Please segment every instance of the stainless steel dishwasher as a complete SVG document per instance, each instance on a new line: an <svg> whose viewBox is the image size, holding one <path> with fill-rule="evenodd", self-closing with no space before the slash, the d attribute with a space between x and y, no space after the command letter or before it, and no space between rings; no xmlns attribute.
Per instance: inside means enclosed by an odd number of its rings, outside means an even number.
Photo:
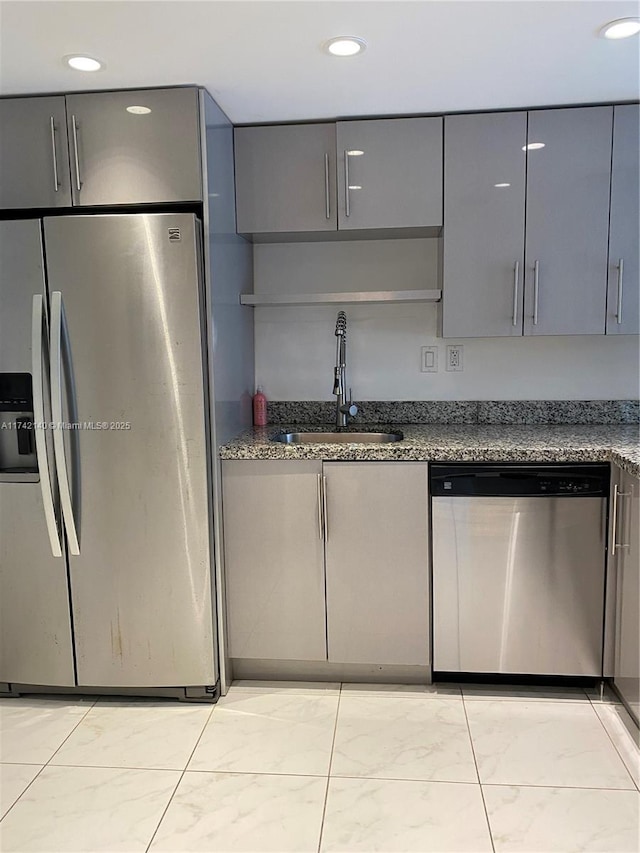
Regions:
<svg viewBox="0 0 640 853"><path fill-rule="evenodd" d="M606 526L609 465L517 465L433 464L430 469L433 560L433 673L481 673L599 677L602 673Z"/></svg>

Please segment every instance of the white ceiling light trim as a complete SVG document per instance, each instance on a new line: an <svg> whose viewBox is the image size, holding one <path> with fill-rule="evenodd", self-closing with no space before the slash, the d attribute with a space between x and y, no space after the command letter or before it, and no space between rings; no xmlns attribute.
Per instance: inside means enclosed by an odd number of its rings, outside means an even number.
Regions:
<svg viewBox="0 0 640 853"><path fill-rule="evenodd" d="M64 57L66 63L74 70L88 72L93 72L101 70L104 68L104 63L97 59L86 55L75 54Z"/></svg>
<svg viewBox="0 0 640 853"><path fill-rule="evenodd" d="M340 36L329 39L324 45L324 49L332 55L337 56L344 57L357 55L366 49L366 43L363 39L353 36Z"/></svg>
<svg viewBox="0 0 640 853"><path fill-rule="evenodd" d="M132 105L126 107L126 111L132 114L139 115L145 115L151 113L151 109L148 107L140 105Z"/></svg>
<svg viewBox="0 0 640 853"><path fill-rule="evenodd" d="M600 29L599 34L603 37L607 39L615 40L627 38L640 33L640 18L632 17L628 17L612 21L606 24Z"/></svg>
<svg viewBox="0 0 640 853"><path fill-rule="evenodd" d="M541 142L532 142L522 147L522 151L533 150L537 150L541 149L545 147L545 143Z"/></svg>

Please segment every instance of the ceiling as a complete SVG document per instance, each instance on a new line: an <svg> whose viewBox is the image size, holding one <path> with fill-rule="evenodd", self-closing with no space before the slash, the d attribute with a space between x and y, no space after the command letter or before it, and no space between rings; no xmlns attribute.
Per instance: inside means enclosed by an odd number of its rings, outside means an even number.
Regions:
<svg viewBox="0 0 640 853"><path fill-rule="evenodd" d="M136 87L194 83L206 86L235 124L337 117L411 114L639 99L639 37L616 42L598 38L597 31L606 21L639 14L640 4L626 0L479 0L350 0L227 0L220 2L181 0L144 0L133 2L95 0L0 2L0 93L11 94ZM365 38L368 49L358 57L338 58L327 55L320 47L329 37L348 34ZM70 53L85 53L103 59L107 68L94 74L72 72L61 59Z"/></svg>

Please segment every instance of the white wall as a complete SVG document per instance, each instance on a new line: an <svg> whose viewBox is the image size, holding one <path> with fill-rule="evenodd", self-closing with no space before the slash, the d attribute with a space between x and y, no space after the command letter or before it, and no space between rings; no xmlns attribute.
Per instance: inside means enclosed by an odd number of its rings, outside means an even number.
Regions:
<svg viewBox="0 0 640 853"><path fill-rule="evenodd" d="M492 339L444 339L437 337L437 306L431 303L344 306L348 321L348 380L356 400L623 399L639 397L639 340L637 336L588 336ZM298 292L438 288L437 240L377 241L254 245L254 283L256 292ZM255 308L255 339L256 381L263 385L268 398L274 400L331 400L335 351L335 316L341 306ZM464 344L464 372L445 372L446 344ZM421 373L421 346L439 346L439 373Z"/></svg>

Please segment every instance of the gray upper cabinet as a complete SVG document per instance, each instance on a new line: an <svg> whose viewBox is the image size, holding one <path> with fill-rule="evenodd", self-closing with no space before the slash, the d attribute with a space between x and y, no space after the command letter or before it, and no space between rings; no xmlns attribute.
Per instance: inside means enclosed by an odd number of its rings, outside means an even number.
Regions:
<svg viewBox="0 0 640 853"><path fill-rule="evenodd" d="M639 178L640 124L640 107L636 105L614 106L611 195L606 334L638 334L640 313L639 297L640 293L639 235L640 229L639 202L640 192Z"/></svg>
<svg viewBox="0 0 640 853"><path fill-rule="evenodd" d="M418 118L338 122L336 126L336 144L338 156L338 229L343 230L409 228L432 228L437 231L442 225L442 117Z"/></svg>
<svg viewBox="0 0 640 853"><path fill-rule="evenodd" d="M611 157L612 107L582 108L533 111L529 113L527 165L525 311L524 333L528 335L603 334L605 329L609 201ZM530 148L537 143L545 147Z"/></svg>
<svg viewBox="0 0 640 853"><path fill-rule="evenodd" d="M0 208L5 209L69 206L71 202L71 194L67 147L67 138L65 108L65 97L57 97L5 99L0 100Z"/></svg>
<svg viewBox="0 0 640 853"><path fill-rule="evenodd" d="M428 665L430 640L428 515L427 500L427 464L420 462L324 462L328 655L330 662L385 665Z"/></svg>
<svg viewBox="0 0 640 853"><path fill-rule="evenodd" d="M224 461L223 467L224 538L229 654L237 658L303 660L326 660L324 546L322 533L321 462L298 460Z"/></svg>
<svg viewBox="0 0 640 853"><path fill-rule="evenodd" d="M238 233L255 234L259 233L335 231L337 226L335 138L335 124L315 124L235 128L235 145L237 218Z"/></svg>
<svg viewBox="0 0 640 853"><path fill-rule="evenodd" d="M458 115L445 117L443 278L442 337L486 336L522 336L523 316L524 233L527 118L526 112Z"/></svg>
<svg viewBox="0 0 640 853"><path fill-rule="evenodd" d="M172 89L91 93L67 96L67 115L73 198L73 203L80 206L191 201L202 200L202 186L198 93L196 88ZM133 107L143 107L146 111L142 113Z"/></svg>

